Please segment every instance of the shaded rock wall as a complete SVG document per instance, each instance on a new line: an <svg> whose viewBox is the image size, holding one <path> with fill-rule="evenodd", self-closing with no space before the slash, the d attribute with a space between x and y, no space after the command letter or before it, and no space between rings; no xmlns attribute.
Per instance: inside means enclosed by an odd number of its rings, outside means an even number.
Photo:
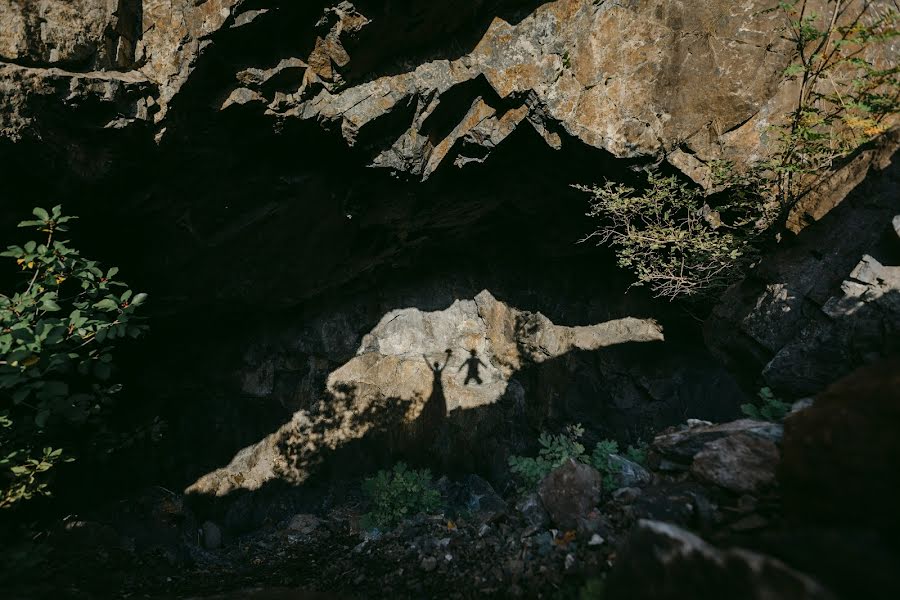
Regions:
<svg viewBox="0 0 900 600"><path fill-rule="evenodd" d="M900 239L891 222L900 212L900 197L897 193L899 172L896 158L891 159L894 141L889 137L860 154L882 154L877 162L884 170L875 170L832 211L768 254L753 274L729 290L704 326L710 349L736 370L742 368L761 371L767 383L793 397L816 394L841 375L851 372L856 367L900 351L897 341L900 324L899 287L896 273L900 262ZM852 159L842 174L851 179L857 176L858 161ZM837 177L836 188L844 177Z"/></svg>

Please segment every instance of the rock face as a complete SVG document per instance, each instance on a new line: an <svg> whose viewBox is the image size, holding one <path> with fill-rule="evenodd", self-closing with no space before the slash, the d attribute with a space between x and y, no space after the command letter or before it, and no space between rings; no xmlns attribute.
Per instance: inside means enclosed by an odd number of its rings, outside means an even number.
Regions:
<svg viewBox="0 0 900 600"><path fill-rule="evenodd" d="M706 176L704 163L723 156L740 161L757 157L765 127L788 106L790 91L780 84L791 50L779 32L782 17L764 2L743 3L657 0L641 3L597 2L593 0L509 0L490 3L472 0L449 7L403 7L381 2L271 2L264 9L240 0L171 0L155 3L45 0L39 3L4 2L0 35L1 79L28 81L31 85L3 88L4 104L21 108L0 123L6 137L30 136L56 126L31 109L45 101L63 103L94 128L151 126L145 131L159 139L177 118L168 116L189 83L197 79L215 90L207 96L220 111L245 111L266 117L261 126L275 126L295 118L338 130L349 145L371 141L370 132L378 130L378 139L371 149L371 164L427 178L442 164L480 162L518 127L531 126L550 146L560 147L564 135L620 157L668 157L672 164L699 180ZM107 81L111 70L148 88L141 98L126 102L92 90ZM91 116L79 106L86 100L121 109L115 118ZM253 51L233 46L249 39L259 43ZM444 47L434 49L433 39L453 39ZM84 91L73 90L71 82L83 82ZM289 31L294 42L281 41Z"/></svg>
<svg viewBox="0 0 900 600"><path fill-rule="evenodd" d="M900 241L891 223L900 210L900 197L896 192L900 174L900 165L889 163L890 151L876 147L866 152L881 153L883 173L869 179L826 215L802 231L797 238L770 253L753 275L729 290L705 325L706 339L715 353L734 369L762 373L768 385L790 397L814 395L839 376L860 365L896 351L900 319L898 267L893 264ZM891 147L890 139L883 142Z"/></svg>
<svg viewBox="0 0 900 600"><path fill-rule="evenodd" d="M797 598L820 599L833 599L833 595L813 579L788 567L776 559L737 548L726 550L717 549L693 534L668 523L642 520L635 528L617 558L615 566L608 579L607 596L612 599L661 600L733 598L743 600L789 600Z"/></svg>
<svg viewBox="0 0 900 600"><path fill-rule="evenodd" d="M206 475L190 488L191 492L221 496L237 489L255 489L276 478L294 482L305 481L327 454L371 435L387 435L387 448L397 450L412 446L432 454L449 453L455 437L474 443L479 433L492 422L466 416L499 403L516 413L526 410L515 389L509 390L510 379L516 372L577 350L593 350L622 343L663 341L662 329L654 321L631 318L620 319L591 326L569 327L556 325L540 313L523 312L495 299L485 290L471 300L457 301L443 311L425 312L418 309L402 309L387 314L363 340L355 356L327 377L327 399L313 408L296 412L291 422L255 446L241 450L228 467ZM245 382L255 390L266 386L267 374L260 373ZM459 428L446 424L449 415L458 420Z"/></svg>
<svg viewBox="0 0 900 600"><path fill-rule="evenodd" d="M879 530L900 531L900 521L896 509L900 487L900 444L893 432L900 421L900 359L892 358L859 370L837 382L817 397L812 406L789 416L785 422L783 461L779 476L783 489L786 511L796 520L833 526L837 524L870 526Z"/></svg>
<svg viewBox="0 0 900 600"><path fill-rule="evenodd" d="M552 522L558 527L569 530L580 528L599 503L602 490L602 475L593 467L571 459L547 475L540 483L538 492L544 507L547 511Z"/></svg>
<svg viewBox="0 0 900 600"><path fill-rule="evenodd" d="M666 1L626 5L588 0L559 0L545 4L515 23L495 17L473 49L459 58L429 61L410 71L344 87L308 74L300 88L266 98L268 109L277 115L337 123L349 143L374 120L408 107L413 112L408 130L377 155L372 164L428 177L445 159L452 158L457 165L480 160L521 124L529 123L553 146L560 146L559 128L591 145L621 156L658 155L683 141L691 153L715 151L709 140L737 127L758 113L776 90L778 73L786 61L784 45L775 32L776 15L759 15L761 5L697 2L675 6ZM461 86L480 81L480 89L454 118L455 125L442 137L436 137L429 120L441 104ZM332 32L365 27L367 20L345 5ZM324 72L329 77L333 66L346 67L363 48L347 50L337 46ZM710 94L703 84L713 77L722 83ZM627 45L608 44L611 39L628 39ZM449 155L456 145L461 149L455 157Z"/></svg>

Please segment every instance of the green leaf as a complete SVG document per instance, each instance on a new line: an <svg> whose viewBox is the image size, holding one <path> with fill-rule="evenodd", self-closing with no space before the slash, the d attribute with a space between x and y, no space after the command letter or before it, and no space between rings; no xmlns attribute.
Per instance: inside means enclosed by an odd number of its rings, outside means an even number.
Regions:
<svg viewBox="0 0 900 600"><path fill-rule="evenodd" d="M39 207L35 207L32 212L36 216L43 221L47 221L50 220L50 216L45 209Z"/></svg>
<svg viewBox="0 0 900 600"><path fill-rule="evenodd" d="M135 306L139 306L145 302L148 296L146 293L139 293L135 295L131 303L131 305Z"/></svg>
<svg viewBox="0 0 900 600"><path fill-rule="evenodd" d="M99 310L110 311L118 309L118 303L110 298L105 298L93 304L93 307L99 309Z"/></svg>
<svg viewBox="0 0 900 600"><path fill-rule="evenodd" d="M41 305L41 309L45 311L55 312L61 310L61 308L53 299L44 298Z"/></svg>

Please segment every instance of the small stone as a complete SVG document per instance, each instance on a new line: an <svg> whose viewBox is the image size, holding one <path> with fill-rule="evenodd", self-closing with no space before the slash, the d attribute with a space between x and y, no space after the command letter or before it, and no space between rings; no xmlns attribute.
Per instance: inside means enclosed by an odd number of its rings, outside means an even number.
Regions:
<svg viewBox="0 0 900 600"><path fill-rule="evenodd" d="M654 449L661 454L673 460L681 462L688 462L709 443L719 439L741 433L755 436L779 443L783 435L783 428L781 424L749 419L741 419L734 421L712 425L701 425L659 435L654 438L653 443Z"/></svg>
<svg viewBox="0 0 900 600"><path fill-rule="evenodd" d="M608 461L610 465L617 473L612 477L620 487L635 487L649 485L652 481L652 476L649 471L639 464L626 458L616 454L609 454Z"/></svg>
<svg viewBox="0 0 900 600"><path fill-rule="evenodd" d="M622 487L613 492L612 496L615 501L625 504L629 504L638 498L642 492L640 488L634 487Z"/></svg>
<svg viewBox="0 0 900 600"><path fill-rule="evenodd" d="M491 532L491 528L490 526L486 524L482 524L478 532L478 538L482 538L486 535Z"/></svg>
<svg viewBox="0 0 900 600"><path fill-rule="evenodd" d="M546 527L549 523L549 517L541 501L541 499L537 493L532 493L523 497L516 506L517 510L522 514L529 526L539 529Z"/></svg>
<svg viewBox="0 0 900 600"><path fill-rule="evenodd" d="M565 570L570 570L574 567L576 563L576 559L574 554L568 553L565 558Z"/></svg>
<svg viewBox="0 0 900 600"><path fill-rule="evenodd" d="M662 458L659 463L658 470L665 472L683 472L689 470L689 466L682 463L676 462L668 459Z"/></svg>
<svg viewBox="0 0 900 600"><path fill-rule="evenodd" d="M220 548L222 544L222 533L220 527L211 521L206 521L201 525L203 542L204 547L209 550L214 550Z"/></svg>
<svg viewBox="0 0 900 600"><path fill-rule="evenodd" d="M747 513L755 511L758 505L758 501L756 497L748 494L746 494L739 497L736 504L736 510L741 513Z"/></svg>
<svg viewBox="0 0 900 600"><path fill-rule="evenodd" d="M730 529L737 532L748 531L764 528L769 524L769 521L763 517L757 514L752 514L742 518L739 520L729 525Z"/></svg>
<svg viewBox="0 0 900 600"><path fill-rule="evenodd" d="M598 534L593 534L588 543L589 546L599 546L605 543L605 539Z"/></svg>
<svg viewBox="0 0 900 600"><path fill-rule="evenodd" d="M430 556L423 558L420 564L421 569L426 572L431 572L435 570L437 566L437 558Z"/></svg>
<svg viewBox="0 0 900 600"><path fill-rule="evenodd" d="M293 517L288 525L288 529L292 531L307 535L315 531L320 526L320 520L312 514L298 514Z"/></svg>

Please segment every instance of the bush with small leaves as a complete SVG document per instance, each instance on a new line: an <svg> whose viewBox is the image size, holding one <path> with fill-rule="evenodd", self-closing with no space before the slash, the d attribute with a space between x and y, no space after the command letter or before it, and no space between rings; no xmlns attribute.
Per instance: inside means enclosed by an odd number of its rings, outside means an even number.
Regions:
<svg viewBox="0 0 900 600"><path fill-rule="evenodd" d="M771 389L767 387L764 387L759 390L758 395L761 402L759 406L749 403L741 405L741 411L746 415L754 419L776 422L782 421L785 417L790 409L790 405L782 401L775 396Z"/></svg>
<svg viewBox="0 0 900 600"><path fill-rule="evenodd" d="M440 495L433 485L430 471L426 469L420 470L409 469L405 463L399 462L390 470L381 470L373 477L366 479L363 484L363 490L371 503L371 510L363 518L362 525L367 528L376 527L389 527L395 525L402 520L421 512L433 512L441 506Z"/></svg>
<svg viewBox="0 0 900 600"><path fill-rule="evenodd" d="M55 463L65 460L62 449L54 446L81 438L104 439L99 435L90 435L102 431L102 415L122 386L111 380L114 343L121 339L139 337L146 328L134 314L148 297L142 293L135 294L125 283L116 280L117 268L101 269L99 263L84 258L64 240L58 239L75 217L64 216L59 205L50 210L34 208L35 219L22 222L18 226L33 228L43 234L44 240L9 246L0 256L12 259L24 277L19 289L11 294L0 293L0 470L0 507L8 508L35 496L49 494L47 473Z"/></svg>
<svg viewBox="0 0 900 600"><path fill-rule="evenodd" d="M720 293L743 275L747 268L759 259L758 243L762 235L775 218L777 211L754 192L751 185L735 185L713 206L703 190L673 176L665 176L654 170L646 172L646 187L642 190L610 181L601 186L574 186L591 195L589 216L601 219L601 226L583 240L594 239L615 249L619 266L632 272L637 277L636 286L647 285L655 296L670 299L705 299Z"/></svg>
<svg viewBox="0 0 900 600"><path fill-rule="evenodd" d="M569 459L573 459L582 462L587 462L585 447L578 441L585 431L580 424L568 426L564 432L556 435L542 432L538 440L541 447L537 457L511 456L508 461L511 471L521 479L525 488L533 488L549 473Z"/></svg>
<svg viewBox="0 0 900 600"><path fill-rule="evenodd" d="M591 456L590 462L603 476L604 490L613 491L619 487L617 476L620 469L610 459L610 455L619 455L619 444L613 440L606 439L597 443ZM640 443L636 446L629 445L624 455L627 459L643 466L646 462L646 443Z"/></svg>
<svg viewBox="0 0 900 600"><path fill-rule="evenodd" d="M580 424L568 425L563 433L557 434L542 433L538 440L541 447L537 457L511 456L508 461L511 471L524 483L520 491L534 488L549 473L570 459L591 465L604 475L604 489L614 490L617 486L615 477L618 473L618 468L609 460L609 454L619 454L618 442L608 439L598 442L589 457L584 446L579 440L584 435L584 429ZM627 446L626 457L630 460L643 466L646 462L646 444L640 443L636 446Z"/></svg>

